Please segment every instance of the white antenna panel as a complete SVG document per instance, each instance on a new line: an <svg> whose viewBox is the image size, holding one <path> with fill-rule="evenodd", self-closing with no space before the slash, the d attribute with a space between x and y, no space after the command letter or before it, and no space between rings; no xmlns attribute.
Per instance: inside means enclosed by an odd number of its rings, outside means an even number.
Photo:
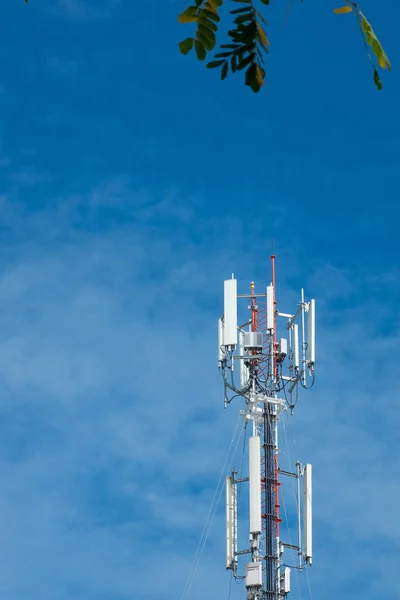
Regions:
<svg viewBox="0 0 400 600"><path fill-rule="evenodd" d="M304 469L304 558L311 566L312 562L312 464L307 464Z"/></svg>
<svg viewBox="0 0 400 600"><path fill-rule="evenodd" d="M235 553L236 551L236 515L237 511L236 502L236 487L229 475L226 479L226 568L231 569L236 559Z"/></svg>
<svg viewBox="0 0 400 600"><path fill-rule="evenodd" d="M291 569L288 567L284 567L282 574L281 572L280 581L281 585L280 587L280 591L282 595L286 595L291 592L290 591L291 588L290 583L290 579Z"/></svg>
<svg viewBox="0 0 400 600"><path fill-rule="evenodd" d="M298 369L299 367L299 338L298 325L294 323L293 328L293 363L294 367Z"/></svg>
<svg viewBox="0 0 400 600"><path fill-rule="evenodd" d="M267 287L267 330L269 330L273 331L274 329L275 321L275 317L274 312L275 314L274 297L274 288L272 285L268 286Z"/></svg>
<svg viewBox="0 0 400 600"><path fill-rule="evenodd" d="M232 278L232 279L224 281L224 346L237 346L237 280Z"/></svg>
<svg viewBox="0 0 400 600"><path fill-rule="evenodd" d="M249 368L245 365L245 361L242 359L240 359L239 369L240 375L240 387L243 388L248 384L249 378ZM239 333L239 352L242 357L244 353L244 334L241 330Z"/></svg>
<svg viewBox="0 0 400 600"><path fill-rule="evenodd" d="M221 317L218 321L218 359L219 363L223 362L225 358L225 351L223 347L224 343L224 323Z"/></svg>
<svg viewBox="0 0 400 600"><path fill-rule="evenodd" d="M260 447L260 436L253 436L249 438L249 480L250 502L250 533L254 534L261 533L261 470Z"/></svg>
<svg viewBox="0 0 400 600"><path fill-rule="evenodd" d="M315 301L313 298L310 302L308 312L308 360L309 364L315 364Z"/></svg>

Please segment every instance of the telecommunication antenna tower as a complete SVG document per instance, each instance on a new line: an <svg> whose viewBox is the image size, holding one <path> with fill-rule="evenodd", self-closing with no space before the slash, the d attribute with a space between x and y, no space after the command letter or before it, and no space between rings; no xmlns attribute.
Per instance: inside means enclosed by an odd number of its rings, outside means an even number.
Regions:
<svg viewBox="0 0 400 600"><path fill-rule="evenodd" d="M315 344L315 300L305 301L303 291L295 314L281 313L277 307L275 277L275 256L271 256L272 266L271 282L262 293L257 293L253 281L247 294L237 294L237 281L233 276L224 282L224 314L218 323L218 363L224 379L224 407L228 406L235 396L240 396L245 404L240 413L243 419L252 429L248 442L249 477L239 479L235 470L226 479L226 568L232 571L235 578L245 579L247 600L283 600L290 591L290 567L284 565L283 554L285 550L294 551L298 556L296 568L300 570L312 564L312 465L297 462L294 472L280 470L279 463L278 429L282 412L294 409L300 387L307 389L314 384ZM281 476L294 477L297 482L297 546L281 540L279 492ZM238 486L248 482L249 491L249 544L247 548L238 549ZM250 317L244 324L238 324L238 300L247 300ZM278 338L278 319L285 321L286 337ZM244 574L240 575L240 559L247 556ZM301 502L301 481L303 485L303 502Z"/></svg>

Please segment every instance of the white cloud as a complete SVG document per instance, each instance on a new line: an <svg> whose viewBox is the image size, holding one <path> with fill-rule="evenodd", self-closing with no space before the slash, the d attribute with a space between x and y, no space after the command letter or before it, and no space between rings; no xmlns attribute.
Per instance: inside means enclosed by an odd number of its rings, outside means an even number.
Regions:
<svg viewBox="0 0 400 600"><path fill-rule="evenodd" d="M87 194L56 200L43 211L30 211L9 200L3 204L3 224L10 230L3 247L0 284L1 463L0 522L3 537L1 587L8 600L71 598L175 598L180 596L235 423L238 405L222 410L222 387L215 366L215 321L222 309L221 280L233 270L247 277L246 262L251 255L239 223L230 223L239 247L233 251L228 227L224 240L222 223L208 223L196 214L196 203L186 202L177 191L164 196L134 189L127 178L119 178ZM375 293L369 296L367 311L361 295L343 312L334 308L344 297L331 292L320 310L317 382L312 392L303 394L287 432L291 460L313 461L315 473L316 565L310 575L315 595L330 600L341 590L342 599L354 594L348 583L357 575L363 575L377 536L382 546L398 547L400 531L396 523L396 502L400 481L396 470L397 432L396 386L391 374L396 372L398 333L382 335L376 322L372 336L368 315L381 304ZM190 598L196 600L212 593L227 594L228 579L224 571L224 525L220 507ZM353 276L330 266L328 281L323 267L311 280L307 290L322 299L325 287L349 289ZM387 576L391 556L375 561L370 593L380 587L390 599L390 583ZM360 271L358 287L363 291L373 284ZM292 291L280 289L279 299L292 299ZM154 586L154 559L157 563L157 578L164 584ZM232 598L240 598L240 590L234 585ZM332 580L324 595L323 579ZM302 575L301 586L307 591L307 578ZM336 556L341 556L342 567L338 572ZM284 494L289 509L290 489ZM258 281L256 269L248 278Z"/></svg>

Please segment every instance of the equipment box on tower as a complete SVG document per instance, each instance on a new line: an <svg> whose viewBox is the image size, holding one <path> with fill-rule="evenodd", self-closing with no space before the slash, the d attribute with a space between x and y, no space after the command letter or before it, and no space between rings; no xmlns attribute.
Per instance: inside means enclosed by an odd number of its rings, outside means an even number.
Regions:
<svg viewBox="0 0 400 600"><path fill-rule="evenodd" d="M262 563L260 562L247 563L246 568L246 587L262 587Z"/></svg>

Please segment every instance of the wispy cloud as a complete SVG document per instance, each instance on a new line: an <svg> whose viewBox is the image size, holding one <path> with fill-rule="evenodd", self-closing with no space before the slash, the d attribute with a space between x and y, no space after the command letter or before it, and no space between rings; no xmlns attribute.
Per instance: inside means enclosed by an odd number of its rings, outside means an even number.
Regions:
<svg viewBox="0 0 400 600"><path fill-rule="evenodd" d="M215 321L221 301L221 280L236 268L245 277L250 257L240 223L222 219L212 224L196 216L196 203L188 202L176 191L164 195L133 186L128 177L119 177L86 193L55 200L39 211L31 212L19 203L4 203L3 223L18 236L7 236L1 266L0 290L1 458L0 520L4 538L2 587L9 600L30 598L33 590L45 600L77 598L160 598L160 592L152 586L152 556L166 582L165 599L180 595L224 459L239 405L222 410L221 385L215 366ZM316 565L310 576L314 592L329 600L339 592L347 599L353 594L350 584L356 575L361 576L376 536L386 545L398 546L400 533L395 523L397 493L400 483L395 467L397 432L395 405L389 400L397 391L389 374L395 370L398 333L371 335L361 295L353 299L343 314L336 307L352 290L353 274L322 263L310 278L307 290L326 300L320 308L319 347L316 391L304 395L281 437L289 442L282 461L313 461L315 471ZM220 506L190 597L194 600L202 598L211 585L222 595L229 585L223 567L224 525ZM386 579L389 557L375 564L368 590L390 591ZM358 289L370 292L370 309L378 309L381 300L367 275L358 272ZM357 557L338 574L332 554L351 559L355 548ZM231 231L235 231L238 248L227 253ZM291 488L283 493L290 514ZM280 288L280 298L291 298L292 291ZM384 278L389 294L393 281L388 273ZM333 578L330 587L324 591L324 578ZM240 598L240 589L235 587L231 598ZM290 263L279 266L290 275ZM250 278L261 279L256 270Z"/></svg>
<svg viewBox="0 0 400 600"><path fill-rule="evenodd" d="M47 173L39 172L32 168L28 167L17 171L13 171L9 174L9 178L12 184L19 186L29 187L33 186L37 184L44 183L51 181L51 175Z"/></svg>
<svg viewBox="0 0 400 600"><path fill-rule="evenodd" d="M4 336L0 346L0 370L2 377L2 413L7 454L3 452L2 471L7 480L0 500L12 541L7 560L10 574L18 553L19 572L24 574L22 584L15 584L12 576L3 584L9 598L25 595L46 563L54 575L41 589L42 598L53 598L56 588L60 597L69 598L70 589L82 590L86 596L111 593L125 597L147 589L150 572L143 564L142 580L133 574L133 561L142 565L142 553L151 551L145 539L162 534L168 547L173 530L192 535L198 521L190 513L191 496L184 491L188 481L198 477L214 478L216 472L197 449L207 441L207 430L196 422L199 414L208 413L218 394L206 398L190 391L194 364L201 364L210 344L207 333L214 329L212 320L202 332L195 327L202 318L192 300L186 296L178 307L182 286L181 268L189 285L194 285L189 272L202 274L207 263L209 276L215 276L218 262L209 263L211 256L196 257L195 245L178 247L160 229L136 227L134 218L148 219L149 206L139 203L135 211L134 189L120 199L118 208L133 221L102 232L82 231L83 217L75 228L75 216L87 208L86 227L97 222L102 196L99 190L89 195L87 205L82 197L62 208L58 205L39 215L30 215L19 204L7 206L9 226L25 218L30 242L13 245L14 261L4 264L0 283L1 325ZM186 214L174 209L175 196L170 196L170 215L175 215L177 225L185 222ZM58 235L49 248L41 234L50 227ZM213 445L214 458L223 455L225 441L218 437ZM198 515L205 515L209 493L205 487L203 501L197 505ZM165 210L165 200L153 202L154 217ZM173 565L168 566L169 578L178 585L180 579ZM165 498L161 508L159 502L161 484ZM103 198L107 209L111 186ZM222 412L217 415L208 418L222 422ZM179 356L192 350L183 363ZM192 310L194 319L181 316ZM26 516L18 522L19 510ZM87 559L77 558L82 551Z"/></svg>

